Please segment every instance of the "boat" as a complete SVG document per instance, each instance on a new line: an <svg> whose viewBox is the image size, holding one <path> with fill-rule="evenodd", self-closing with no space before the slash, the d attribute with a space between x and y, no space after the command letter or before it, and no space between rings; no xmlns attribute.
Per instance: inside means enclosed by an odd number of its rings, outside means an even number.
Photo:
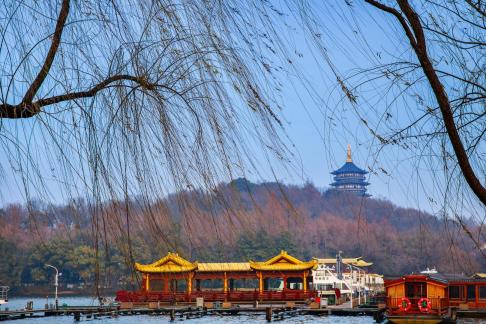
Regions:
<svg viewBox="0 0 486 324"><path fill-rule="evenodd" d="M418 274L413 274L392 278L385 278L386 303L388 320L392 323L440 323L449 321L457 312L484 313L486 306L486 274L478 273L472 276L466 276L462 274L443 274L434 269L428 269Z"/></svg>
<svg viewBox="0 0 486 324"><path fill-rule="evenodd" d="M447 319L449 303L447 295L448 281L437 273L430 271L424 273L407 275L397 278L385 279L387 315L388 320L393 323L424 323L431 324L440 323Z"/></svg>
<svg viewBox="0 0 486 324"><path fill-rule="evenodd" d="M312 272L313 277L312 286L317 292L319 297L327 300L328 305L338 305L355 298L358 305L367 302L367 297L383 291L383 282L382 275L367 272L365 268L371 266L373 263L364 261L361 257L357 258L342 258L340 254L333 258L314 258L317 262L317 267Z"/></svg>
<svg viewBox="0 0 486 324"><path fill-rule="evenodd" d="M9 288L8 286L0 286L0 306L5 304L8 303L8 295L7 295Z"/></svg>

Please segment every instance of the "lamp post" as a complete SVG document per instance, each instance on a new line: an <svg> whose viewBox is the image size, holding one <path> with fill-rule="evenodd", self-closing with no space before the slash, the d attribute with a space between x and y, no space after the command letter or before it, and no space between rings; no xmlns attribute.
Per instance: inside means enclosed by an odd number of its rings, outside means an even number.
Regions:
<svg viewBox="0 0 486 324"><path fill-rule="evenodd" d="M353 272L352 267L350 264L348 267L350 271L350 283L349 288L351 291L351 296L350 301L351 305L350 305L352 310L353 306L353 297L354 292L353 285Z"/></svg>
<svg viewBox="0 0 486 324"><path fill-rule="evenodd" d="M54 287L55 285L55 305L56 311L58 308L58 277L62 275L62 273L59 273L58 269L56 267L49 264L44 265L47 267L53 268L56 272L55 277Z"/></svg>

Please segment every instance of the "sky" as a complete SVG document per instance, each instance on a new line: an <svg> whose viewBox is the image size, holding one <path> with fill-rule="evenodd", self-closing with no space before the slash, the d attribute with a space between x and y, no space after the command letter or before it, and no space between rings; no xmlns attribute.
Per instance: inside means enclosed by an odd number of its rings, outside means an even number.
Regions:
<svg viewBox="0 0 486 324"><path fill-rule="evenodd" d="M444 183L437 175L438 167L425 160L417 159L417 153L404 150L396 145L382 148L363 123L360 116L365 116L371 121L379 123L379 119L371 113L390 102L381 91L380 84L372 91L375 84L359 92L356 106L352 104L344 97L330 65L311 44L312 40L301 31L283 29L281 36L294 46L294 66L298 73L290 69L280 74L284 86L278 96L283 109L285 139L295 154L291 173L275 164L276 173L263 166L258 175L249 173L249 179L256 182L278 180L291 184L302 184L310 182L323 189L328 188L333 179L330 173L345 163L347 145L351 144L353 160L358 167L375 171L369 174L369 192L373 197L387 199L400 206L417 208L435 213L441 209L442 192L438 190ZM331 10L316 14L321 21L324 32L322 38L329 59L340 74L346 75L359 68L371 67L378 61L384 62L407 52L407 43L404 36L389 17L377 13L374 9L357 4L353 14L349 14L349 8L344 4L330 3ZM0 205L24 201L23 185L20 179L6 167L0 181ZM413 100L405 98L393 104L394 117L398 120L410 118L409 111L415 108ZM62 202L63 193L52 178L46 182L58 203ZM8 165L9 156L3 155L0 159L2 165ZM262 160L266 159L262 156L257 156Z"/></svg>

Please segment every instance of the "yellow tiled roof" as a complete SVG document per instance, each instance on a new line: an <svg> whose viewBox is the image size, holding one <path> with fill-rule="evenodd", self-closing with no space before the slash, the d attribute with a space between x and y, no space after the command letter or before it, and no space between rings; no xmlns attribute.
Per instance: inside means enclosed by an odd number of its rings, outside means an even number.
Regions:
<svg viewBox="0 0 486 324"><path fill-rule="evenodd" d="M207 263L191 262L183 258L176 253L169 252L165 257L151 264L143 265L139 263L135 263L136 270L147 273L176 273L193 271L204 272L222 272L259 270L264 271L288 271L309 270L317 266L317 260L312 260L308 262L304 262L292 256L288 255L286 251L281 251L280 254L264 262L256 262L252 261L248 262Z"/></svg>
<svg viewBox="0 0 486 324"><path fill-rule="evenodd" d="M264 262L256 262L250 261L250 266L252 269L264 271L288 271L308 270L313 268L317 266L317 261L313 260L308 262L303 262L296 258L292 256L288 255L286 251L282 250L280 254Z"/></svg>
<svg viewBox="0 0 486 324"><path fill-rule="evenodd" d="M303 262L300 264L285 264L279 263L271 265L263 265L259 263L255 262L256 263L250 263L251 268L255 270L266 271L290 271L309 270L313 268L317 265L315 262L309 261L311 262Z"/></svg>
<svg viewBox="0 0 486 324"><path fill-rule="evenodd" d="M165 257L151 264L147 265L143 265L139 263L135 263L135 269L142 272L157 273L164 273L168 272L172 273L194 271L197 267L197 263L193 263L181 257L176 253L169 252Z"/></svg>
<svg viewBox="0 0 486 324"><path fill-rule="evenodd" d="M475 273L473 276L473 277L480 278L486 278L486 273Z"/></svg>
<svg viewBox="0 0 486 324"><path fill-rule="evenodd" d="M370 266L374 263L367 262L363 260L359 260L355 263L352 263L352 265L359 267L365 267Z"/></svg>
<svg viewBox="0 0 486 324"><path fill-rule="evenodd" d="M360 267L365 267L370 266L374 263L367 262L363 260L362 260L360 256L359 258L343 258L343 263L345 264L349 264ZM336 264L336 258L319 258L315 260L320 264Z"/></svg>
<svg viewBox="0 0 486 324"><path fill-rule="evenodd" d="M251 271L250 264L247 262L231 262L227 263L198 263L197 266L197 271L200 272L216 272L220 271L220 272L243 271Z"/></svg>

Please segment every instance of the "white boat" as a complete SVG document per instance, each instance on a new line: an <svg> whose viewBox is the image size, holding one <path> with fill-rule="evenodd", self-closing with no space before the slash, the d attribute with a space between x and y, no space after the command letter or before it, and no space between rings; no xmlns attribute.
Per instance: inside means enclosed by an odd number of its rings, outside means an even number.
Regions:
<svg viewBox="0 0 486 324"><path fill-rule="evenodd" d="M0 286L0 305L3 305L7 303L8 301L8 297L7 293L9 289L9 287L7 286Z"/></svg>
<svg viewBox="0 0 486 324"><path fill-rule="evenodd" d="M318 264L316 268L312 273L313 277L312 284L314 289L318 292L318 296L328 300L329 305L341 304L354 298L353 306L366 302L368 296L379 291L383 291L383 279L381 275L370 273L363 269L373 264L358 258L342 258L340 255L335 258L315 258Z"/></svg>

